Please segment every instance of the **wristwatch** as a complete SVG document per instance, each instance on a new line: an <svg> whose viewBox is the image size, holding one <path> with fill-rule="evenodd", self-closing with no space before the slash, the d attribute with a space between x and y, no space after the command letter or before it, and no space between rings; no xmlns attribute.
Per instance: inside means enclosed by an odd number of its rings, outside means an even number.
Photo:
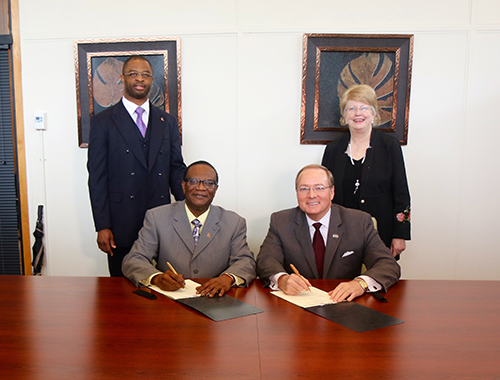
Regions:
<svg viewBox="0 0 500 380"><path fill-rule="evenodd" d="M368 290L368 285L364 279L359 277L356 277L354 280L358 282L365 292Z"/></svg>

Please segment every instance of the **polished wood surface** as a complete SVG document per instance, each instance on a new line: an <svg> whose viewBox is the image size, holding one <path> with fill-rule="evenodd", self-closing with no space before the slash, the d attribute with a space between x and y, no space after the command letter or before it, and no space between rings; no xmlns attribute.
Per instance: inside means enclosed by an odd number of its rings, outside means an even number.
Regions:
<svg viewBox="0 0 500 380"><path fill-rule="evenodd" d="M355 302L404 320L403 324L362 333L358 333L320 317L271 295L257 279L249 289L231 289L230 295L264 310L261 314L219 322L215 322L185 306L160 295L153 301L133 294L134 286L123 278L0 276L0 379L285 379L487 379L500 378L500 282L460 281L401 281L387 292L388 304L381 303L368 294ZM338 281L313 281L314 286L330 291Z"/></svg>

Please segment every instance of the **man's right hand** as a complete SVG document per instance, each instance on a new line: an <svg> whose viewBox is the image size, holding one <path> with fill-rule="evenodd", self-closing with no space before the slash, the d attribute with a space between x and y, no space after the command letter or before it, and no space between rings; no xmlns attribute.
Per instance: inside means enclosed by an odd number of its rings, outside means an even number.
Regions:
<svg viewBox="0 0 500 380"><path fill-rule="evenodd" d="M104 229L97 232L97 241L99 249L104 252L112 256L113 256L113 253L112 248L115 249L116 247L114 240L114 236L111 230L112 229Z"/></svg>
<svg viewBox="0 0 500 380"><path fill-rule="evenodd" d="M311 285L308 280L301 276L297 276L295 273L290 275L285 275L281 276L278 280L278 286L285 294L292 295L296 295L304 290L308 291Z"/></svg>
<svg viewBox="0 0 500 380"><path fill-rule="evenodd" d="M165 273L154 276L151 280L151 284L158 286L160 289L168 291L174 291L179 289L185 286L185 283L183 275L174 273L170 270L167 270Z"/></svg>

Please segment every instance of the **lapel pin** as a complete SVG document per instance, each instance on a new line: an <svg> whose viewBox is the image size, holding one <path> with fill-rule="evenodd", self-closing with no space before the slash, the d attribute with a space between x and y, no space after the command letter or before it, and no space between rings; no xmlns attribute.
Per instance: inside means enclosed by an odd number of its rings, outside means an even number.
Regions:
<svg viewBox="0 0 500 380"><path fill-rule="evenodd" d="M333 234L332 237L333 238L337 239L338 237L339 239L339 235L337 234Z"/></svg>
<svg viewBox="0 0 500 380"><path fill-rule="evenodd" d="M207 237L210 238L211 238L211 237L210 233L207 233Z"/></svg>
<svg viewBox="0 0 500 380"><path fill-rule="evenodd" d="M161 121L164 122L164 118L162 117L161 116Z"/></svg>

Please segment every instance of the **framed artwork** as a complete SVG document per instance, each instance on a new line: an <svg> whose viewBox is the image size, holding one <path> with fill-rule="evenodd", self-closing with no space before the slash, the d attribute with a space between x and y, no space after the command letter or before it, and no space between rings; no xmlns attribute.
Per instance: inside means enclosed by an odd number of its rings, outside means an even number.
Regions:
<svg viewBox="0 0 500 380"><path fill-rule="evenodd" d="M132 55L144 55L152 65L154 78L150 93L150 101L156 106L166 111L178 120L179 128L182 140L181 95L181 82L180 37L171 38L133 39L90 40L75 41L74 45L78 122L78 141L79 147L84 148L88 147L90 124L90 118L94 115L115 104L123 97L123 84L120 78L124 61Z"/></svg>
<svg viewBox="0 0 500 380"><path fill-rule="evenodd" d="M339 105L342 94L353 84L367 84L375 89L382 123L375 128L381 131L395 134L402 145L407 145L411 75L413 52L413 35L361 35L339 34L305 34L303 38L303 62L301 128L301 144L326 144L348 131L348 127L340 124L341 111Z"/></svg>

